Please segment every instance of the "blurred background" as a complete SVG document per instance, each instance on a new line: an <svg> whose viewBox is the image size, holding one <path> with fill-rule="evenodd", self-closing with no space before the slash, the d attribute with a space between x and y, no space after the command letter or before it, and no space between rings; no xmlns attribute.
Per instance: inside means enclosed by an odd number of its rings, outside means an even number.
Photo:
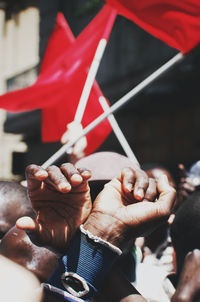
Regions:
<svg viewBox="0 0 200 302"><path fill-rule="evenodd" d="M151 162L166 165L176 175L177 163L183 163L187 166L200 158L200 88L200 48L196 48L179 63L116 113L115 116L121 128L140 163L143 164ZM77 36L100 9L102 5L101 0L39 0L0 1L0 94L31 85L36 79L48 39L53 29L58 10L63 12L75 36ZM112 104L146 77L177 53L177 51L169 47L164 43L148 34L132 22L122 17L118 16L116 21L97 76L97 80L104 94ZM60 143L42 143L40 134L41 124L40 110L15 114L7 113L0 109L0 179L20 179L24 177L24 170L27 164L32 163L41 164L60 147ZM110 134L100 149L124 153L114 134Z"/></svg>

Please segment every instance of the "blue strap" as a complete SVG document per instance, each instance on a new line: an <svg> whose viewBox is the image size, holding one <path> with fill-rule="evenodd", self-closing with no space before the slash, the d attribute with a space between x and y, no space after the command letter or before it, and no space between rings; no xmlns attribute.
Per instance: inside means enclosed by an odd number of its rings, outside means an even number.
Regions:
<svg viewBox="0 0 200 302"><path fill-rule="evenodd" d="M63 290L66 290L66 286L65 286L61 279L62 275L66 272L75 273L84 279L86 284L82 286L89 286L89 292L80 297L83 299L87 299L97 294L99 288L105 278L111 267L114 261L118 258L118 254L113 251L100 243L94 241L84 234L78 231L71 244L68 250L66 255L59 260L58 265L52 276L49 279L48 283Z"/></svg>

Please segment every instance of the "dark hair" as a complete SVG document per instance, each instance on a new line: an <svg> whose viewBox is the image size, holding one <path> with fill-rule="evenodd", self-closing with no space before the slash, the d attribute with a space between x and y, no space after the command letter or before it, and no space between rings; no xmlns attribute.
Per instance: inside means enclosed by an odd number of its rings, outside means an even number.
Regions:
<svg viewBox="0 0 200 302"><path fill-rule="evenodd" d="M186 199L186 200L180 207L177 212L173 224L172 222L170 233L171 233L172 243L174 247L176 252L177 266L177 273L179 274L182 268L185 257L188 252L194 249L200 249L200 191L196 191Z"/></svg>
<svg viewBox="0 0 200 302"><path fill-rule="evenodd" d="M104 186L109 180L91 180L93 181L89 181L90 191L92 201L93 203L99 193L103 190Z"/></svg>

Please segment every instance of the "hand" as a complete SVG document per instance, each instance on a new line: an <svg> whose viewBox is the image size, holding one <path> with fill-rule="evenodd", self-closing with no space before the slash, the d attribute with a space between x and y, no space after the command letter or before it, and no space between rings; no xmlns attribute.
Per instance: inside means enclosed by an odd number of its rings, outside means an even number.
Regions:
<svg viewBox="0 0 200 302"><path fill-rule="evenodd" d="M75 121L73 121L67 125L67 129L65 133L62 135L61 139L61 143L64 144L68 143L70 141L76 137L77 137L83 132L83 128L82 126L79 122ZM70 162L74 163L81 158L85 156L85 152L84 152L87 146L87 140L85 136L84 136L76 142L72 148L72 152L70 154L69 152Z"/></svg>
<svg viewBox="0 0 200 302"><path fill-rule="evenodd" d="M90 231L94 235L98 236L118 247L123 248L124 243L131 239L141 236L157 227L159 224L167 219L171 212L175 198L176 192L174 188L169 185L166 175L162 175L158 180L157 186L157 190L155 180L150 179L143 197L141 201L135 200L134 182L135 184L135 172L131 169L128 168L123 170L120 178L116 178L106 184L102 192L97 197L94 203L92 211L84 225L84 228ZM158 200L155 200L158 189L159 195Z"/></svg>
<svg viewBox="0 0 200 302"><path fill-rule="evenodd" d="M171 302L180 302L178 301L187 302L193 302L200 301L200 250L197 250L197 249L187 254L184 264L176 291L172 298Z"/></svg>
<svg viewBox="0 0 200 302"><path fill-rule="evenodd" d="M34 220L29 217L23 217L17 220L16 225L19 228L29 232L34 243L50 248L57 252L61 252L65 251L70 241L77 229L87 218L91 210L92 205L89 191L88 180L91 176L90 170L77 170L71 163L66 163L59 168L55 166L52 166L45 170L41 167L36 165L31 165L26 168L26 176L27 180L29 197L37 216L36 220Z"/></svg>

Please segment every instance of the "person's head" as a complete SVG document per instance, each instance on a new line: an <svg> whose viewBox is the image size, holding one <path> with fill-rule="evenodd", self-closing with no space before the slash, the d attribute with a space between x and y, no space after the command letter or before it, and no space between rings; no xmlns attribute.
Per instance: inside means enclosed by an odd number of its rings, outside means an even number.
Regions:
<svg viewBox="0 0 200 302"><path fill-rule="evenodd" d="M24 230L20 230L14 227L7 232L1 241L0 246L0 254L19 264L35 274L41 282L47 281L51 274L55 268L57 263L57 259L54 253L45 248L34 245Z"/></svg>
<svg viewBox="0 0 200 302"><path fill-rule="evenodd" d="M15 182L5 181L0 181L0 238L2 238L5 233L13 226L15 225L16 220L22 216L29 216L33 217L34 216L34 212L31 206L31 205L30 201L28 197L26 188Z"/></svg>
<svg viewBox="0 0 200 302"><path fill-rule="evenodd" d="M178 275L180 274L184 261L186 254L191 251L195 249L200 249L200 239L199 241L200 235L200 191L197 191L190 195L187 199L180 207L177 211L173 222L171 226L171 230L170 230L172 241L176 254L177 271Z"/></svg>
<svg viewBox="0 0 200 302"><path fill-rule="evenodd" d="M90 188L92 200L94 201L94 200L98 194L103 188L105 184L115 177L120 175L123 168L130 167L134 168L137 164L129 159L127 157L115 152L111 152L108 151L104 152L97 152L83 158L76 162L76 167L79 168L85 168L89 169L92 173L91 179L89 181Z"/></svg>

